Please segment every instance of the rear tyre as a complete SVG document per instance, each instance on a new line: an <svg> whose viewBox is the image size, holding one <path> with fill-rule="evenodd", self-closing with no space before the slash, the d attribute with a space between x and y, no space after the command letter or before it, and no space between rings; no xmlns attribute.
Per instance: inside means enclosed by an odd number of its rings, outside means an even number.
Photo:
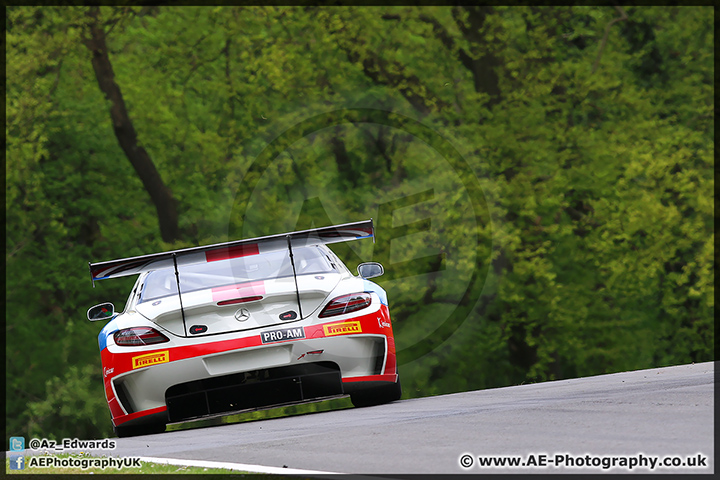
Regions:
<svg viewBox="0 0 720 480"><path fill-rule="evenodd" d="M113 427L115 434L120 438L130 437L144 435L160 433L164 432L166 427L164 423L153 424L130 426L117 426Z"/></svg>
<svg viewBox="0 0 720 480"><path fill-rule="evenodd" d="M398 400L401 398L402 390L399 376L395 383L381 386L366 390L362 390L352 393L350 396L352 404L356 407L365 407L383 404Z"/></svg>

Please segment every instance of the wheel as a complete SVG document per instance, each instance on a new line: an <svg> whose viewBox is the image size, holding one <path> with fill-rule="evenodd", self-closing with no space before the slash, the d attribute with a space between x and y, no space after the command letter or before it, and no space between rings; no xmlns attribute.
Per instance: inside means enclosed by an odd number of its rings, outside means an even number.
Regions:
<svg viewBox="0 0 720 480"><path fill-rule="evenodd" d="M350 395L352 404L356 407L364 407L378 405L387 403L401 399L402 390L399 376L398 379L395 383L381 386L370 389L357 391Z"/></svg>
<svg viewBox="0 0 720 480"><path fill-rule="evenodd" d="M117 426L113 427L115 434L120 438L152 434L161 433L165 431L166 426L163 422L158 424L151 424L131 426Z"/></svg>

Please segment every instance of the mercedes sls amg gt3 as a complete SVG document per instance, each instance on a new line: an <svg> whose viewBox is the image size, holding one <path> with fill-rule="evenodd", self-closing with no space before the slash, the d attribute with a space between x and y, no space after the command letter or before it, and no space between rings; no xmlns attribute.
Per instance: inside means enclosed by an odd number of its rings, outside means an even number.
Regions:
<svg viewBox="0 0 720 480"><path fill-rule="evenodd" d="M369 406L397 400L401 395L393 333L386 292L368 279L384 274L382 265L372 262L360 264L355 277L326 244L375 237L372 220L365 221L89 264L93 282L128 275L138 275L122 313L116 312L111 302L90 307L86 316L92 321L108 321L98 336L106 397L116 434L121 437L164 431L167 424L196 418L320 400L349 394L354 406Z"/></svg>

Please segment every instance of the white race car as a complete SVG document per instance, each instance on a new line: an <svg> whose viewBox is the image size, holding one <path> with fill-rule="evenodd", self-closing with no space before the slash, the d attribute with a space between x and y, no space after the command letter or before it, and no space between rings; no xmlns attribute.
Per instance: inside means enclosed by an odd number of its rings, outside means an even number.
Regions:
<svg viewBox="0 0 720 480"><path fill-rule="evenodd" d="M110 320L99 334L105 393L116 434L121 437L164 431L167 423L231 412L313 401L349 394L354 406L368 406L397 400L401 396L394 339L385 290L367 279L383 275L382 265L371 262L358 265L358 276L354 276L325 244L364 238L374 238L373 222L367 221L90 264L93 281L129 275L139 275L121 314L108 302L88 309L88 320Z"/></svg>

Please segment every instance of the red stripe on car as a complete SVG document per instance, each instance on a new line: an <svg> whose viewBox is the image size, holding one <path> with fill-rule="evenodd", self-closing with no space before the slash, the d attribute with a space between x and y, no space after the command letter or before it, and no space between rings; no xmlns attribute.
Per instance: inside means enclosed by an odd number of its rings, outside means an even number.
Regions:
<svg viewBox="0 0 720 480"><path fill-rule="evenodd" d="M396 382L398 375L394 373L392 374L388 374L374 375L345 378L341 379L343 383L361 382L376 381L381 381Z"/></svg>
<svg viewBox="0 0 720 480"><path fill-rule="evenodd" d="M257 244L249 244L247 245L241 245L229 247L225 247L205 252L207 262L224 260L252 255L257 255L259 251Z"/></svg>
<svg viewBox="0 0 720 480"><path fill-rule="evenodd" d="M131 420L153 414L162 412L167 410L167 406L158 407L129 414L117 416L112 419L115 426L119 426L121 424Z"/></svg>

